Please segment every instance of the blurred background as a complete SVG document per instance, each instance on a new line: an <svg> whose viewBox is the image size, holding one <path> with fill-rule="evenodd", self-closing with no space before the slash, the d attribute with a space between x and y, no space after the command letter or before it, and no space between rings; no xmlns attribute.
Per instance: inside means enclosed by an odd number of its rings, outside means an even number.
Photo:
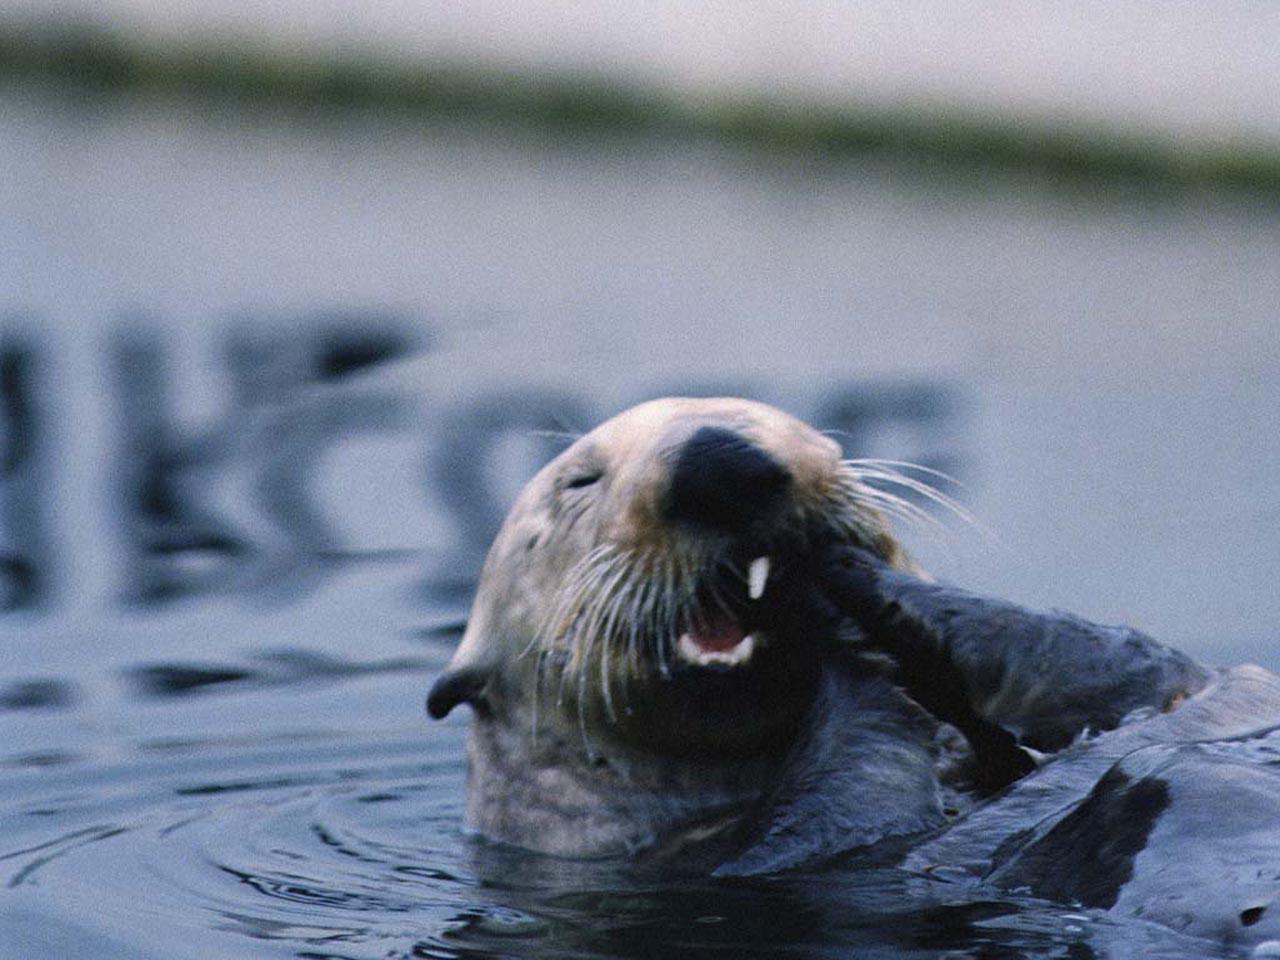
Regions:
<svg viewBox="0 0 1280 960"><path fill-rule="evenodd" d="M1280 499L1270 478L1280 461L1273 416L1280 351L1280 12L1271 3L1059 5L1026 1L944 10L932 2L753 6L707 3L382 4L11 0L0 24L0 308L3 312L3 571L4 629L79 616L115 618L124 600L192 615L229 589L251 604L306 606L320 588L368 559L422 561L425 592L395 605L460 599L512 491L556 446L542 431L580 431L634 401L669 392L731 392L767 399L841 435L850 454L903 458L949 473L982 531L955 525L941 556L927 537L903 531L934 569L975 587L1138 625L1211 659L1276 661Z"/></svg>
<svg viewBox="0 0 1280 960"><path fill-rule="evenodd" d="M941 517L950 532L900 531L937 575L1024 603L1137 626L1210 662L1280 664L1280 433L1280 7L1266 1L941 4L927 0L753 4L536 0L519 4L201 0L8 0L0 17L0 608L0 762L22 772L131 754L161 727L194 743L230 736L330 721L345 701L363 727L420 731L420 697L465 614L478 563L515 490L571 435L644 398L675 393L747 395L776 404L839 436L849 454L911 461L955 479L932 478L978 521Z"/></svg>

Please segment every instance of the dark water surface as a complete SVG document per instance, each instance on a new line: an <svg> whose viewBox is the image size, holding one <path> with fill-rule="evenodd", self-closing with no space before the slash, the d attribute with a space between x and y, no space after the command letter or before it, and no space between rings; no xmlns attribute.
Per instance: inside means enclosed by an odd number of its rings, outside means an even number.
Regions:
<svg viewBox="0 0 1280 960"><path fill-rule="evenodd" d="M249 644L239 658L131 660L99 654L70 677L5 687L0 736L0 957L10 960L83 956L114 958L691 957L921 956L982 957L1204 956L1201 947L1152 928L1118 928L1090 912L985 895L956 880L879 870L840 869L746 882L632 874L618 865L562 862L489 845L462 834L463 718L427 729L418 704L443 652L437 643L391 634L362 638L359 661L262 647L248 636L252 618L240 618Z"/></svg>
<svg viewBox="0 0 1280 960"><path fill-rule="evenodd" d="M0 645L0 959L292 957L1205 957L1205 948L1164 931L1056 906L989 896L952 877L841 868L747 883L632 875L612 865L561 863L488 846L462 834L465 714L428 727L421 701L449 652L485 545L515 489L563 438L640 399L669 392L735 392L777 403L841 437L850 453L915 460L960 476L958 494L993 536L961 532L949 554L918 531L904 531L931 570L1021 602L1132 623L1209 661L1276 663L1280 438L1273 421L1280 390L1280 220L1272 208L1204 196L1096 195L864 164L838 169L620 141L575 145L486 131L211 114L182 103L97 104L11 90L0 95Z"/></svg>
<svg viewBox="0 0 1280 960"><path fill-rule="evenodd" d="M1137 922L1120 926L1095 912L986 892L953 868L915 873L834 865L820 872L736 881L635 872L619 864L559 861L485 843L463 832L465 709L430 727L422 712L423 695L451 649L453 628L406 599L421 594L421 562L392 559L345 568L300 603L254 606L239 595L81 614L9 614L7 675L0 688L0 957L6 960L92 956L106 960L237 958L739 957L1204 958L1207 946Z"/></svg>

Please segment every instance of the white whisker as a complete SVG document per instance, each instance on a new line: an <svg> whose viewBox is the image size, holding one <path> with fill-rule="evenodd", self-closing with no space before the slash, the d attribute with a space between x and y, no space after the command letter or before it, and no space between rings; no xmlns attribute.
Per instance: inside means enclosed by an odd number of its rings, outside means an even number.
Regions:
<svg viewBox="0 0 1280 960"><path fill-rule="evenodd" d="M858 468L864 466L874 468L879 467L898 468L902 470L916 472L935 477L962 489L967 489L966 484L951 475L936 469L910 461L881 458L851 458L841 462Z"/></svg>
<svg viewBox="0 0 1280 960"><path fill-rule="evenodd" d="M990 535L972 513L955 499L929 484L902 471L909 469L935 476L959 485L956 481L940 471L904 461L865 459L842 460L842 466L857 487L850 492L856 497L874 498L882 505L887 505L884 498L888 497L900 504L908 503L905 499L873 486L876 482L905 489L942 508L986 538ZM922 519L915 511L929 515L916 504L911 504L913 517Z"/></svg>

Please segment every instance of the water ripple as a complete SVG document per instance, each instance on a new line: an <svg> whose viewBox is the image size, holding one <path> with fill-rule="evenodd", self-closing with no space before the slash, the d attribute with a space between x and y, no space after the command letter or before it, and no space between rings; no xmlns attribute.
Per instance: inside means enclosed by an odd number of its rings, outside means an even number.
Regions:
<svg viewBox="0 0 1280 960"><path fill-rule="evenodd" d="M1155 935L1153 953L1188 960L1204 953L1162 933L1116 931L1104 918L1072 915L1058 907L1012 899L974 901L958 886L889 870L835 871L749 882L633 873L613 863L560 861L470 839L460 829L464 796L463 724L452 722L421 731L324 732L313 726L295 736L253 714L248 691L209 702L229 706L207 736L153 736L171 701L142 699L125 713L144 711L148 736L57 765L16 771L0 784L0 922L22 931L21 948L0 941L0 960L54 960L71 941L107 960L237 960L254 957L475 959L503 957L626 958L920 957L1049 958L1083 959L1100 955L1117 936L1126 947ZM385 720L376 704L392 702L396 716L418 697L422 677L395 671L357 671L362 703L338 705L335 687L318 688L313 696L340 720Z"/></svg>

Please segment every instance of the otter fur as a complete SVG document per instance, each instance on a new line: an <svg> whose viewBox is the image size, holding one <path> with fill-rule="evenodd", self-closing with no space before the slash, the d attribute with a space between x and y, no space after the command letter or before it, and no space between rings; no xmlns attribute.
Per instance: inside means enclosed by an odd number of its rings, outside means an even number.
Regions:
<svg viewBox="0 0 1280 960"><path fill-rule="evenodd" d="M642 404L595 428L540 471L520 494L486 560L464 640L427 699L430 715L441 718L462 702L472 705L466 820L491 839L558 856L677 862L728 874L768 872L854 853L922 870L947 862L969 872L976 886L1040 890L1048 897L1110 909L1130 897L1151 915L1166 890L1162 862L1137 857L1146 848L1175 860L1180 796L1201 815L1215 783L1245 782L1261 797L1257 768L1223 775L1244 748L1186 753L1188 742L1267 735L1280 720L1280 678L1256 667L1218 673L1130 628L1100 626L1066 614L1040 614L921 578L890 531L888 519L919 509L883 486L899 479L882 463L843 460L833 440L779 410L747 400L670 398ZM1225 863L1221 895L1185 909L1196 931L1236 919L1232 904L1264 894L1241 886L1240 871L1275 856L1265 843L1256 857L1230 850L1239 827L1224 796L1221 831L1206 830L1205 844ZM1081 854L1100 831L1121 832L1124 843ZM1054 857L1084 856L1071 877L1055 873ZM1146 748L1165 749L1146 761L1129 756Z"/></svg>

